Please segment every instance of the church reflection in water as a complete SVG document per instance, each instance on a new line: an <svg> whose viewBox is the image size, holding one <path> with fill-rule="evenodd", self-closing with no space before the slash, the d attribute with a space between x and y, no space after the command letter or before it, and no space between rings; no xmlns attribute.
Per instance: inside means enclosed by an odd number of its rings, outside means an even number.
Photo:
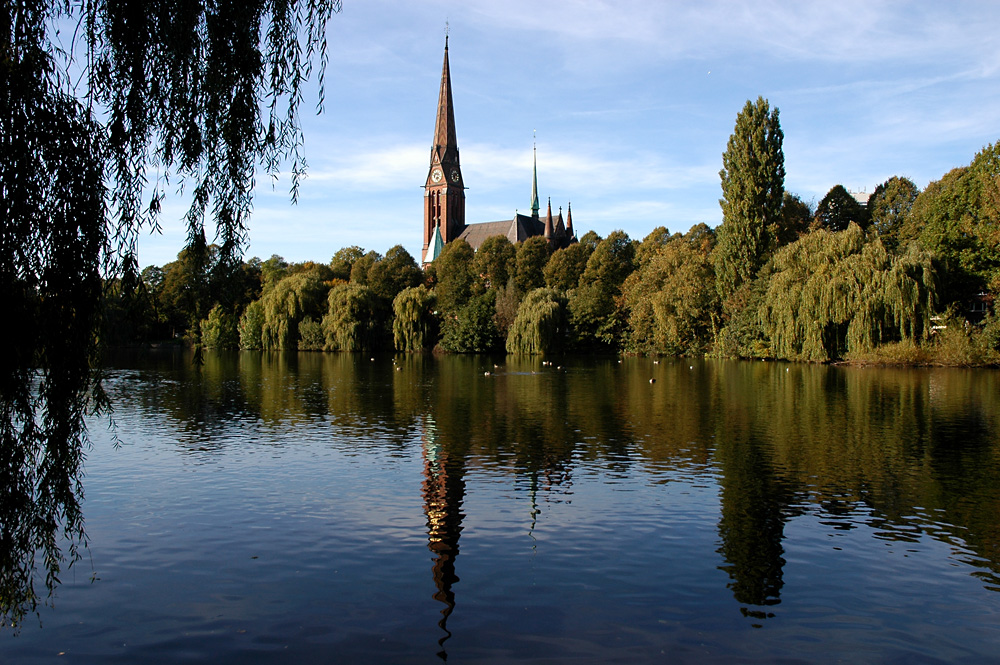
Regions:
<svg viewBox="0 0 1000 665"><path fill-rule="evenodd" d="M432 554L432 573L436 590L432 598L444 605L438 625L445 634L438 640L442 650L437 655L443 659L447 659L445 643L451 635L447 627L447 621L455 606L455 593L452 587L459 581L455 564L459 551L459 542L464 515L462 508L465 491L464 473L465 467L465 455L452 453L441 443L432 417L427 415L424 422L423 437L424 479L422 488L428 533L428 546Z"/></svg>

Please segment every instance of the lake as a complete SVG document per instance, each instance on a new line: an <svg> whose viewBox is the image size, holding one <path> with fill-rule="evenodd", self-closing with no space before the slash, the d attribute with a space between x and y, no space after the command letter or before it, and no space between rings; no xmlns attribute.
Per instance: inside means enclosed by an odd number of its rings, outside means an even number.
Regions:
<svg viewBox="0 0 1000 665"><path fill-rule="evenodd" d="M896 369L650 358L541 358L322 354L208 353L200 368L184 352L145 352L114 358L107 384L116 405L117 445L103 420L93 420L84 481L88 550L63 577L52 605L27 619L19 634L0 631L0 661L7 663L458 663L1000 662L1000 373L994 370Z"/></svg>

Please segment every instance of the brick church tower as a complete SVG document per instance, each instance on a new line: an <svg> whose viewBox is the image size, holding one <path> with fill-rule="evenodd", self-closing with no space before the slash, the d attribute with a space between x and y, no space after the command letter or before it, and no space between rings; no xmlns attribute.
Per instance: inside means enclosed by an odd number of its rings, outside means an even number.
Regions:
<svg viewBox="0 0 1000 665"><path fill-rule="evenodd" d="M440 228L441 240L445 244L459 237L465 228L465 202L464 183L461 172L455 125L448 52L448 39L446 35L443 66L433 146L431 150L429 170L425 185L424 204L423 261L428 263L435 257L426 255L433 242L436 230Z"/></svg>

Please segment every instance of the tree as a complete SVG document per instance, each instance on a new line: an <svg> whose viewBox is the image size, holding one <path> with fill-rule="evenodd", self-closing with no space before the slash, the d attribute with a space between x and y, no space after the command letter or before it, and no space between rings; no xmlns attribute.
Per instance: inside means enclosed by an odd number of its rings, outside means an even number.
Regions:
<svg viewBox="0 0 1000 665"><path fill-rule="evenodd" d="M73 560L84 537L79 505L82 451L86 443L85 414L107 408L97 371L102 275L112 280L137 269L137 237L143 228L156 229L166 183L188 182L192 200L187 217L189 247L204 241L204 213L213 210L223 264L235 265L245 240L257 164L275 175L290 160L294 191L304 167L297 110L314 61L319 65L321 85L326 61L326 22L340 4L318 0L268 3L248 12L245 3L224 0L211 3L81 3L29 2L7 3L0 9L0 179L4 202L0 209L0 285L9 315L20 322L0 381L0 503L14 515L0 574L0 619L16 623L38 603L34 585L36 564L44 567L49 594L57 583L65 544ZM64 19L79 26L83 48L66 50L53 36ZM162 177L151 183L147 178L154 161Z"/></svg>
<svg viewBox="0 0 1000 665"><path fill-rule="evenodd" d="M328 311L321 321L326 341L324 349L334 351L370 351L382 346L384 336L382 332L384 304L371 288L354 282L347 284L339 284L330 289L328 297Z"/></svg>
<svg viewBox="0 0 1000 665"><path fill-rule="evenodd" d="M564 349L568 331L566 298L561 292L548 288L539 288L527 294L521 304L516 318L510 328L506 341L506 348L509 353L534 354L545 354Z"/></svg>
<svg viewBox="0 0 1000 665"><path fill-rule="evenodd" d="M264 317L261 333L262 349L267 350L296 349L298 344L298 323L307 316L316 318L322 314L322 305L328 290L321 280L312 272L303 272L286 277L271 290L264 294L261 299Z"/></svg>
<svg viewBox="0 0 1000 665"><path fill-rule="evenodd" d="M821 227L834 232L845 231L852 222L863 229L867 228L869 218L867 212L847 190L843 186L838 184L833 187L819 203L814 217Z"/></svg>
<svg viewBox="0 0 1000 665"><path fill-rule="evenodd" d="M238 328L238 321L233 311L216 304L209 313L208 317L200 322L202 344L207 348L230 349L239 348L240 340Z"/></svg>
<svg viewBox="0 0 1000 665"><path fill-rule="evenodd" d="M914 202L903 237L916 236L922 246L931 251L942 261L943 299L944 304L966 303L984 288L1000 293L1000 142L987 146L976 155L969 166L954 169L937 181L930 183Z"/></svg>
<svg viewBox="0 0 1000 665"><path fill-rule="evenodd" d="M263 348L264 306L262 300L255 300L248 305L239 320L238 329L240 344L240 348L246 350L259 350Z"/></svg>
<svg viewBox="0 0 1000 665"><path fill-rule="evenodd" d="M915 201L920 192L916 185L909 178L894 176L875 188L867 203L867 210L872 226L889 249L893 249L899 245L902 233Z"/></svg>
<svg viewBox="0 0 1000 665"><path fill-rule="evenodd" d="M851 352L868 351L885 342L917 339L929 332L930 317L934 311L938 281L930 255L916 246L901 257L891 257L878 237L868 241L860 227L852 223L844 232L835 233L821 229L780 250L772 260L772 273L758 314L776 355L781 358L821 361L842 357Z"/></svg>
<svg viewBox="0 0 1000 665"><path fill-rule="evenodd" d="M330 267L333 272L334 279L340 279L346 282L350 280L351 271L355 262L365 255L363 248L356 246L350 246L339 250L332 256L330 263Z"/></svg>
<svg viewBox="0 0 1000 665"><path fill-rule="evenodd" d="M635 245L622 230L616 230L599 242L588 260L586 268L581 276L578 287L569 293L569 305L575 344L581 348L614 348L621 343L626 321L624 304L620 297L622 285L635 268Z"/></svg>
<svg viewBox="0 0 1000 665"><path fill-rule="evenodd" d="M668 229L663 226L659 226L647 235L639 245L636 250L636 263L639 267L643 266L657 254L657 252L671 240L671 235Z"/></svg>
<svg viewBox="0 0 1000 665"><path fill-rule="evenodd" d="M431 347L436 343L439 324L435 314L436 298L424 285L403 289L393 301L393 334L396 351L411 352Z"/></svg>
<svg viewBox="0 0 1000 665"><path fill-rule="evenodd" d="M382 261L383 257L378 253L373 250L368 252L353 263L351 270L350 282L366 286L368 285L371 271L378 262Z"/></svg>
<svg viewBox="0 0 1000 665"><path fill-rule="evenodd" d="M399 244L390 249L382 260L375 263L371 268L368 274L368 285L376 295L390 302L404 289L418 285L422 279L422 273L413 257Z"/></svg>
<svg viewBox="0 0 1000 665"><path fill-rule="evenodd" d="M521 292L525 293L545 285L544 268L549 258L550 248L547 240L541 236L532 236L517 245L516 260L516 271L514 277L518 288Z"/></svg>
<svg viewBox="0 0 1000 665"><path fill-rule="evenodd" d="M578 242L555 251L548 260L543 271L546 286L558 290L567 291L577 286L585 270L589 259L594 249L591 245Z"/></svg>
<svg viewBox="0 0 1000 665"><path fill-rule="evenodd" d="M289 264L284 258L276 254L272 254L272 256L261 264L262 294L270 290L289 274Z"/></svg>
<svg viewBox="0 0 1000 665"><path fill-rule="evenodd" d="M496 291L490 290L481 295L473 297L455 312L444 316L440 346L447 351L458 353L484 353L496 350L504 342L495 323L495 307Z"/></svg>
<svg viewBox="0 0 1000 665"><path fill-rule="evenodd" d="M506 236L497 235L486 238L475 254L471 269L475 282L474 289L478 294L490 289L496 290L505 287L515 268L517 251L513 245Z"/></svg>
<svg viewBox="0 0 1000 665"><path fill-rule="evenodd" d="M772 111L765 98L759 97L755 103L748 101L737 117L734 131L723 154L723 167L720 173L723 196L720 200L724 220L717 230L717 244L714 258L718 290L724 299L743 283L752 280L766 259L771 243L768 230L772 225L780 223L785 171L782 147L783 138L777 107Z"/></svg>
<svg viewBox="0 0 1000 665"><path fill-rule="evenodd" d="M798 195L785 191L782 200L780 219L769 228L769 232L774 242L775 249L782 247L793 242L808 231L813 218L813 212L808 204L802 201Z"/></svg>
<svg viewBox="0 0 1000 665"><path fill-rule="evenodd" d="M616 296L620 291L620 287L635 268L636 248L624 231L616 230L599 243L589 258L585 269L580 281L581 285L590 284L600 282Z"/></svg>
<svg viewBox="0 0 1000 665"><path fill-rule="evenodd" d="M437 283L435 287L435 291L440 309L444 312L455 312L466 303L471 296L473 277L471 273L471 267L474 257L474 253L470 245L461 238L446 244L444 249L433 264L435 268Z"/></svg>
<svg viewBox="0 0 1000 665"><path fill-rule="evenodd" d="M714 271L709 254L712 248L684 237L678 237L663 246L642 266L628 277L623 286L623 295L628 314L628 334L627 345L629 350L640 353L661 353L675 355L702 354L710 348L715 336L719 310L718 296L714 281Z"/></svg>

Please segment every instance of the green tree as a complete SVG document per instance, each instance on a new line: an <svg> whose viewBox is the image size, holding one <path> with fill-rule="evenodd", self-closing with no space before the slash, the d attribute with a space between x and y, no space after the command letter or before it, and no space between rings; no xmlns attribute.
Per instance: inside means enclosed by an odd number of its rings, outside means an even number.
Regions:
<svg viewBox="0 0 1000 665"><path fill-rule="evenodd" d="M544 274L544 268L548 260L550 252L550 247L547 240L541 236L533 236L518 244L516 252L516 271L514 277L518 288L521 292L525 293L545 285Z"/></svg>
<svg viewBox="0 0 1000 665"><path fill-rule="evenodd" d="M843 186L838 184L831 188L817 206L815 218L820 227L836 232L846 230L851 223L856 224L863 229L867 228L869 219L867 212L863 206Z"/></svg>
<svg viewBox="0 0 1000 665"><path fill-rule="evenodd" d="M596 248L602 239L594 230L590 230L579 239L579 243L589 247L591 251Z"/></svg>
<svg viewBox="0 0 1000 665"><path fill-rule="evenodd" d="M321 322L314 319L310 316L306 316L298 323L298 349L301 351L323 351L326 345L326 336Z"/></svg>
<svg viewBox="0 0 1000 665"><path fill-rule="evenodd" d="M496 290L495 309L494 319L501 338L506 340L510 327L516 318L524 294L518 289L515 279L512 277L508 279L507 285Z"/></svg>
<svg viewBox="0 0 1000 665"><path fill-rule="evenodd" d="M834 233L821 229L780 250L773 258L771 276L758 314L777 356L790 359L822 361L843 357L852 352L868 351L883 343L901 340L918 340L929 331L929 320L934 311L938 280L930 255L916 247L899 257L891 257L878 237L868 241L859 226L852 224L844 232Z"/></svg>
<svg viewBox="0 0 1000 665"><path fill-rule="evenodd" d="M375 265L384 259L380 254L372 250L356 260L352 265L350 282L368 287L370 274Z"/></svg>
<svg viewBox="0 0 1000 665"><path fill-rule="evenodd" d="M568 335L567 302L565 295L558 291L548 288L539 288L527 294L521 303L516 318L510 328L506 341L506 348L509 353L532 354L547 354L564 349Z"/></svg>
<svg viewBox="0 0 1000 665"><path fill-rule="evenodd" d="M238 320L234 312L217 303L209 313L208 317L201 322L201 337L203 345L208 348L229 349L238 349L240 344L240 337L238 327Z"/></svg>
<svg viewBox="0 0 1000 665"><path fill-rule="evenodd" d="M616 230L599 242L588 260L586 268L581 276L579 286L568 293L571 324L575 346L585 349L590 348L613 349L621 344L625 329L627 316L620 296L622 284L635 268L635 245L622 230Z"/></svg>
<svg viewBox="0 0 1000 665"><path fill-rule="evenodd" d="M330 267L333 273L333 278L342 280L346 282L350 281L351 271L355 262L365 255L363 248L356 246L351 246L338 250L332 257L330 263Z"/></svg>
<svg viewBox="0 0 1000 665"><path fill-rule="evenodd" d="M889 249L893 249L900 245L901 237L914 203L920 192L916 185L909 179L905 177L894 176L877 186L867 202L867 210L872 226Z"/></svg>
<svg viewBox="0 0 1000 665"><path fill-rule="evenodd" d="M802 201L798 195L785 191L782 198L781 213L779 219L769 227L769 232L774 242L776 249L789 244L808 232L813 218L813 212L808 204Z"/></svg>
<svg viewBox="0 0 1000 665"><path fill-rule="evenodd" d="M637 247L635 259L637 267L645 266L658 252L663 247L671 240L671 235L668 229L663 226L659 226L647 235Z"/></svg>
<svg viewBox="0 0 1000 665"><path fill-rule="evenodd" d="M442 337L439 345L447 351L458 353L484 353L497 350L503 342L495 322L495 307L496 291L490 290L481 295L473 297L455 312L446 314L442 324Z"/></svg>
<svg viewBox="0 0 1000 665"><path fill-rule="evenodd" d="M246 350L259 350L263 348L263 330L265 317L263 300L255 300L248 305L239 319L238 328L240 348Z"/></svg>
<svg viewBox="0 0 1000 665"><path fill-rule="evenodd" d="M506 236L496 235L485 239L475 254L471 269L475 280L473 290L479 294L491 289L495 290L505 287L516 265L516 249Z"/></svg>
<svg viewBox="0 0 1000 665"><path fill-rule="evenodd" d="M577 286L586 268L587 263L594 249L591 245L578 242L555 251L548 260L543 271L546 285L551 288L563 291L567 291Z"/></svg>
<svg viewBox="0 0 1000 665"><path fill-rule="evenodd" d="M714 271L709 255L711 248L679 236L665 245L642 266L628 277L623 286L623 295L629 318L627 346L631 351L642 353L659 353L675 355L702 354L709 351L714 340L719 318L719 302L714 280Z"/></svg>
<svg viewBox="0 0 1000 665"><path fill-rule="evenodd" d="M422 284L402 290L393 301L393 334L396 351L411 352L433 347L437 340L439 322L435 314L436 300L435 295Z"/></svg>
<svg viewBox="0 0 1000 665"><path fill-rule="evenodd" d="M262 294L272 289L283 279L289 275L289 264L284 258L274 253L270 258L261 263Z"/></svg>
<svg viewBox="0 0 1000 665"><path fill-rule="evenodd" d="M780 126L778 109L771 110L767 100L759 96L755 104L748 101L737 117L734 131L723 154L723 167L720 174L723 195L719 202L723 213L723 222L717 229L717 243L715 255L716 281L721 297L726 298L743 283L752 280L766 259L771 245L768 230L772 225L780 223L784 188L783 134Z"/></svg>
<svg viewBox="0 0 1000 665"><path fill-rule="evenodd" d="M328 289L314 272L304 272L289 276L279 282L274 288L263 295L261 300L264 314L264 319L261 331L262 349L267 350L296 349L298 344L298 326L300 321L307 316L316 318L322 314L322 308Z"/></svg>
<svg viewBox="0 0 1000 665"><path fill-rule="evenodd" d="M624 231L616 230L600 241L588 260L586 268L581 276L581 284L601 283L615 295L619 293L622 284L635 268L636 248Z"/></svg>
<svg viewBox="0 0 1000 665"><path fill-rule="evenodd" d="M412 256L399 244L390 249L382 260L375 263L371 268L368 274L368 285L376 295L390 302L403 290L420 284L423 274Z"/></svg>
<svg viewBox="0 0 1000 665"><path fill-rule="evenodd" d="M463 239L458 239L446 244L441 254L433 263L437 280L435 291L439 307L442 312L455 312L465 304L471 296L472 292L473 276L471 270L474 254L472 248Z"/></svg>
<svg viewBox="0 0 1000 665"><path fill-rule="evenodd" d="M940 180L930 183L914 202L904 236L915 235L922 246L933 252L942 262L943 304L955 303L964 306L983 289L1000 290L1000 184L1000 142L985 148L976 155L969 166L953 169Z"/></svg>
<svg viewBox="0 0 1000 665"><path fill-rule="evenodd" d="M324 349L334 351L368 351L383 347L385 335L382 330L384 323L384 304L378 295L369 287L354 282L347 284L339 284L330 289L328 299L328 313L323 317L322 324L326 341Z"/></svg>

